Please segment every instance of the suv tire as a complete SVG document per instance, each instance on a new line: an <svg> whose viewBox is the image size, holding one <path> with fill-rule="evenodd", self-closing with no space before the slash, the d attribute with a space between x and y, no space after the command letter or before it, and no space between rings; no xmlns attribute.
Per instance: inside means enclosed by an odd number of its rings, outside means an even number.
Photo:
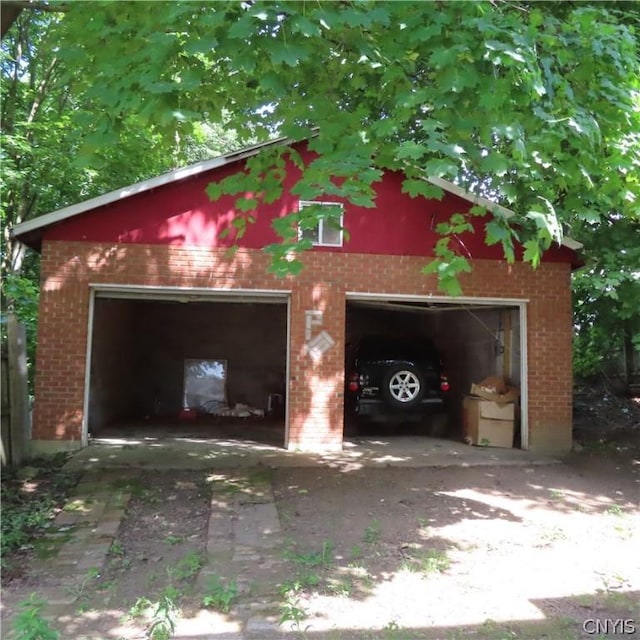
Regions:
<svg viewBox="0 0 640 640"><path fill-rule="evenodd" d="M386 402L391 406L395 408L410 408L420 403L425 393L425 382L422 374L419 369L409 364L404 364L391 367L384 377L382 389L382 394Z"/></svg>

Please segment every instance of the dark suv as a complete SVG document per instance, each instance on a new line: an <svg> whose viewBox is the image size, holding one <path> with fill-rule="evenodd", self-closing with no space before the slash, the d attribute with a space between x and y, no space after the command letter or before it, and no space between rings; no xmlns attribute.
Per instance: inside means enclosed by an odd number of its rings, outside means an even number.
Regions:
<svg viewBox="0 0 640 640"><path fill-rule="evenodd" d="M446 421L446 401L449 384L437 352L431 343L423 338L411 339L401 339L382 336L369 336L362 339L357 347L351 368L347 375L347 408L359 416L373 421L398 422L420 419L426 414L437 417L438 430L442 430Z"/></svg>

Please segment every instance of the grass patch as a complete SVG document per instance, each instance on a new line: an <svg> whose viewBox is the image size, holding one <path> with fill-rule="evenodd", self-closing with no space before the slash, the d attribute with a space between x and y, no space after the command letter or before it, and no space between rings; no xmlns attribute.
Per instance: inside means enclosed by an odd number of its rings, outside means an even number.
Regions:
<svg viewBox="0 0 640 640"><path fill-rule="evenodd" d="M12 632L11 637L23 640L59 640L60 634L50 626L49 622L43 617L43 611L47 603L32 593L29 599L21 601L18 606L18 612L12 625Z"/></svg>
<svg viewBox="0 0 640 640"><path fill-rule="evenodd" d="M283 595L294 594L304 590L314 588L321 585L325 571L333 565L333 543L327 540L323 542L321 550L303 551L297 551L293 548L285 551L285 559L291 561L294 565L293 577L280 586L280 590Z"/></svg>
<svg viewBox="0 0 640 640"><path fill-rule="evenodd" d="M205 593L202 598L202 605L206 608L212 608L224 613L228 613L238 594L237 582L235 580L228 583L223 582L219 576L211 576L207 583Z"/></svg>
<svg viewBox="0 0 640 640"><path fill-rule="evenodd" d="M80 474L65 472L61 469L70 455L65 453L49 457L32 460L28 468L3 470L0 497L2 508L0 554L3 571L9 568L11 557L32 549L36 540L40 540L44 534L51 530L53 520L58 512L62 509L71 490L77 483ZM5 575L11 575L12 571L7 571Z"/></svg>
<svg viewBox="0 0 640 640"><path fill-rule="evenodd" d="M435 549L427 549L416 553L405 560L404 567L406 570L420 573L424 575L430 575L446 571L450 565L450 560L445 552Z"/></svg>
<svg viewBox="0 0 640 640"><path fill-rule="evenodd" d="M72 533L69 531L58 533L53 533L51 529L47 527L47 533L46 537L35 539L32 544L35 554L38 559L43 560L56 556L60 550L61 547L72 538Z"/></svg>
<svg viewBox="0 0 640 640"><path fill-rule="evenodd" d="M170 579L181 580L189 580L195 577L198 573L203 565L202 555L194 551L191 551L184 556L172 566L167 567L166 572Z"/></svg>
<svg viewBox="0 0 640 640"><path fill-rule="evenodd" d="M370 545L376 544L380 540L381 531L380 522L375 518L365 529L363 536L363 541Z"/></svg>

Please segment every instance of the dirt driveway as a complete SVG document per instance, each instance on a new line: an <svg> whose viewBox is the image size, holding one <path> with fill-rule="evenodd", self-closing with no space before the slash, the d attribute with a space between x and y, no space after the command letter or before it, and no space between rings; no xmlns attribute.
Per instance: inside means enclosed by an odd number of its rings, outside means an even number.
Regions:
<svg viewBox="0 0 640 640"><path fill-rule="evenodd" d="M8 633L20 602L35 592L48 603L42 610L64 639L179 638L186 640L267 638L378 639L463 639L639 637L638 597L640 593L638 467L633 458L602 452L582 452L559 464L533 464L527 459L502 465L495 461L479 466L396 466L392 460L372 466L307 466L262 464L188 470L119 469L86 471L53 530L15 578L3 585L3 638Z"/></svg>

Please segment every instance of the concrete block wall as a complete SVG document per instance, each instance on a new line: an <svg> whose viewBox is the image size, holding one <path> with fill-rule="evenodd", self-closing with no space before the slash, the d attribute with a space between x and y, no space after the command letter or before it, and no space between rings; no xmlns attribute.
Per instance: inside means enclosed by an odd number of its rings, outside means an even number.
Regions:
<svg viewBox="0 0 640 640"><path fill-rule="evenodd" d="M83 403L90 283L160 286L291 290L289 409L288 448L311 449L340 449L342 439L346 292L419 295L438 294L434 277L426 277L420 272L427 259L418 257L311 251L304 256L305 269L300 276L281 279L267 273L268 257L258 250L240 249L232 260L226 257L224 249L134 244L109 245L44 241L42 256L42 285L33 438L49 448L79 446L82 437ZM569 450L571 443L571 397L572 393L570 264L544 262L536 271L523 264L508 265L500 261L474 260L472 272L461 277L464 295L528 299L528 337L530 449L543 452ZM314 327L312 332L327 331L335 343L317 362L306 352L306 310L323 311L322 324Z"/></svg>

